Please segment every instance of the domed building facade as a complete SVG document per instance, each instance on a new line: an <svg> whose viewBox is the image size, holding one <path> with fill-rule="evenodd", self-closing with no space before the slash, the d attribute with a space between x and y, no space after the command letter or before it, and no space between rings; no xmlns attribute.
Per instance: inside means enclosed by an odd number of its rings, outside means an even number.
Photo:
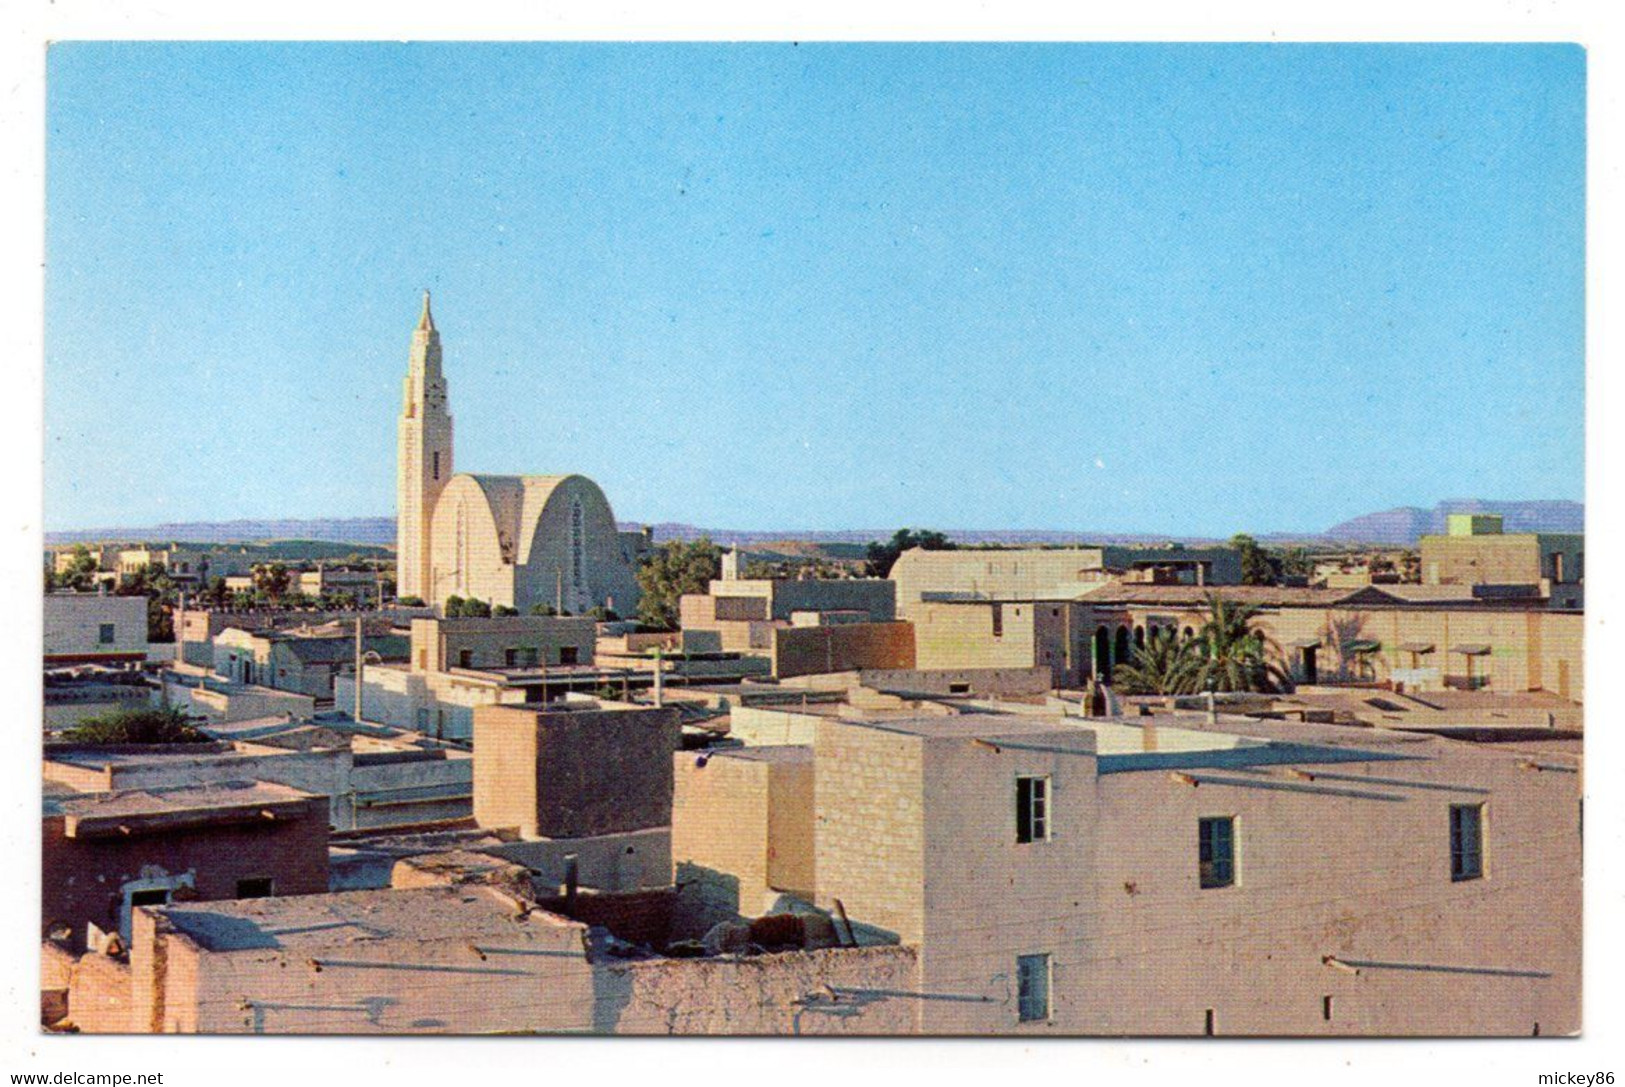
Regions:
<svg viewBox="0 0 1625 1087"><path fill-rule="evenodd" d="M397 594L442 607L449 597L475 598L528 613L544 605L578 616L596 607L624 615L634 613L639 598L633 567L646 536L620 532L609 502L596 483L580 475L515 476L453 473L453 430L440 341L426 291L422 313L414 335L398 430Z"/></svg>

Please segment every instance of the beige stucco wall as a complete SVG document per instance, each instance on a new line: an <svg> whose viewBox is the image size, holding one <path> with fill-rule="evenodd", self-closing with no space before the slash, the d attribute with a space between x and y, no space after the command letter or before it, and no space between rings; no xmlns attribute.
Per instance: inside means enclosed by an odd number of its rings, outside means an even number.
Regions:
<svg viewBox="0 0 1625 1087"><path fill-rule="evenodd" d="M672 823L673 879L681 892L679 907L685 928L702 931L712 923L738 916L758 916L775 898L769 889L769 815L770 763L718 753L702 761L696 752L675 753Z"/></svg>
<svg viewBox="0 0 1625 1087"><path fill-rule="evenodd" d="M578 1032L591 1027L594 1002L592 972L585 959L582 926L538 912L501 937L487 932L473 937L451 925L443 935L424 933L413 939L354 941L352 927L338 926L330 946L289 950L270 947L221 952L200 950L184 936L171 932L160 941L137 942L132 960L138 993L149 978L162 1001L149 1000L155 1029L164 1032L350 1034L404 1034ZM160 968L143 971L141 959L160 959ZM440 892L420 890L393 894L431 894Z"/></svg>
<svg viewBox="0 0 1625 1087"><path fill-rule="evenodd" d="M1580 902L1577 774L1520 767L1525 755L1439 740L1401 740L1410 759L1304 766L1314 781L1282 771L1193 770L1195 788L1163 769L1097 774L1095 758L952 738L931 739L830 722L819 731L817 878L820 903L842 898L855 923L881 925L920 945L921 989L960 998L922 1004L921 1029L932 1032L1201 1034L1210 1008L1220 1034L1494 1034L1567 1033L1579 1028ZM1236 818L1238 875L1235 887L1202 891L1197 881L1197 819L1212 814ZM1485 878L1453 883L1449 875L1448 805L1485 803ZM1017 772L1050 775L1051 839L1023 845L1015 843L1014 780ZM1021 1025L1014 1002L1016 957L1025 954L1052 955L1052 1019ZM1368 964L1356 975L1323 964L1324 955Z"/></svg>
<svg viewBox="0 0 1625 1087"><path fill-rule="evenodd" d="M1260 611L1253 622L1269 639L1273 655L1295 676L1301 676L1301 650L1293 648L1296 642L1317 639L1323 647L1317 651L1317 670L1322 680L1354 675L1355 657L1340 650L1357 639L1381 642L1379 651L1365 655L1372 667L1370 678L1387 681L1395 669L1411 669L1413 655L1399 647L1408 643L1433 644L1434 651L1419 658L1423 668L1437 670L1441 678L1466 676L1466 656L1453 651L1460 646L1488 645L1491 652L1474 660L1474 675L1488 678L1488 690L1507 692L1543 690L1559 693L1560 673L1567 672L1570 700L1583 701L1583 615L1541 609L1466 607L1406 607L1282 608ZM1201 627L1202 610L1132 605L1115 609L1075 605L1080 614L1076 628L1087 631L1104 624L1114 629L1122 622L1139 628L1174 616L1182 626Z"/></svg>
<svg viewBox="0 0 1625 1087"><path fill-rule="evenodd" d="M972 604L924 602L913 608L917 669L936 670L1049 668L1056 686L1078 683L1080 663L1088 659L1078 646L1083 634L1073 634L1074 606L1060 603L1009 602Z"/></svg>
<svg viewBox="0 0 1625 1087"><path fill-rule="evenodd" d="M411 626L411 669L416 672L441 672L457 666L478 669L522 666L517 656L514 665L508 663L507 652L535 651L538 665L556 666L561 664L561 649L574 649L578 665L593 664L597 625L592 619L581 617L513 616L481 619L413 619ZM469 664L462 665L463 653L469 654Z"/></svg>
<svg viewBox="0 0 1625 1087"><path fill-rule="evenodd" d="M781 678L812 674L852 671L864 669L906 669L915 667L914 625L902 622L888 622L774 629L772 633L771 655L773 674Z"/></svg>
<svg viewBox="0 0 1625 1087"><path fill-rule="evenodd" d="M1517 769L1518 756L1455 747L1449 759L1326 768L1369 780L1365 783L1323 779L1312 784L1394 797L1385 801L1298 791L1177 785L1160 774L1119 774L1101 778L1100 836L1112 845L1098 856L1099 919L1091 941L1058 953L1081 983L1110 976L1114 990L1138 995L1132 1006L1097 999L1078 1005L1073 1022L1090 1031L1199 1033L1206 1008L1215 1008L1218 1033L1352 1034L1511 1034L1563 1034L1580 1029L1580 852L1576 775ZM1238 878L1234 888L1202 891L1196 881L1196 818L1216 813L1237 816ZM1448 870L1448 806L1478 800L1486 803L1485 878L1452 884ZM1353 975L1321 964L1324 956L1397 964ZM1323 1015L1327 995L1334 997L1332 1018Z"/></svg>
<svg viewBox="0 0 1625 1087"><path fill-rule="evenodd" d="M832 909L839 898L851 920L860 925L860 939L918 943L926 933L922 889L925 883L924 746L917 738L825 720L816 731L814 796L817 822L815 857L817 905Z"/></svg>
<svg viewBox="0 0 1625 1087"><path fill-rule="evenodd" d="M593 1028L602 1033L659 1035L745 1035L906 1034L914 1031L917 1002L906 995L915 989L914 949L902 947L874 947L861 949L831 949L729 959L672 959L602 964L594 971L597 997ZM833 989L844 998L832 1001L827 995Z"/></svg>
<svg viewBox="0 0 1625 1087"><path fill-rule="evenodd" d="M146 597L57 592L43 594L43 651L48 665L52 657L89 657L119 654L145 656L148 651ZM100 639L101 627L109 623L113 628L113 640L104 644Z"/></svg>
<svg viewBox="0 0 1625 1087"><path fill-rule="evenodd" d="M674 709L540 710L535 707L479 706L474 713L474 817L483 828L516 828L523 837L585 837L670 825L672 796L672 754L680 744L679 716Z"/></svg>
<svg viewBox="0 0 1625 1087"><path fill-rule="evenodd" d="M1563 554L1561 583L1570 584L1583 577L1584 536L1577 534L1485 534L1466 536L1424 535L1418 543L1423 584L1537 585L1544 579L1555 579L1554 554Z"/></svg>

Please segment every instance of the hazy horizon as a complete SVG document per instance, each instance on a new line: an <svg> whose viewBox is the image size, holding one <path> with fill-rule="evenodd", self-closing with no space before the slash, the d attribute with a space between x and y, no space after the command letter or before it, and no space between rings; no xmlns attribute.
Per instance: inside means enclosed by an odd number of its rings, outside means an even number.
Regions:
<svg viewBox="0 0 1625 1087"><path fill-rule="evenodd" d="M178 522L391 516L399 390L421 287L434 288L462 471L586 474L601 483L620 519L727 527L914 525L1211 537L1319 532L1352 516L1464 494L1583 501L1585 54L1563 45L465 45L78 43L50 47L45 498L52 533Z"/></svg>

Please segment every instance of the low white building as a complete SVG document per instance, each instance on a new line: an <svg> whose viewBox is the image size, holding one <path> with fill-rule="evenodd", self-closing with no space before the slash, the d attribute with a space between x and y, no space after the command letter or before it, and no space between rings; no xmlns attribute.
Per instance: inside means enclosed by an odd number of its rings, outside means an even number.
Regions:
<svg viewBox="0 0 1625 1087"><path fill-rule="evenodd" d="M92 593L52 592L44 595L44 662L46 666L94 663L138 665L148 659L147 600L144 596L117 596Z"/></svg>

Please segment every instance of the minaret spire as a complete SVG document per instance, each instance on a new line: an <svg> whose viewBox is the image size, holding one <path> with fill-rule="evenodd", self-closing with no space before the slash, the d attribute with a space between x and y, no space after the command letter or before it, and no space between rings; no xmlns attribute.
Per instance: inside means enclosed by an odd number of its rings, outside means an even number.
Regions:
<svg viewBox="0 0 1625 1087"><path fill-rule="evenodd" d="M438 498L453 476L453 421L449 409L447 383L443 373L441 340L432 317L429 292L425 289L420 319L413 334L407 373L403 383L402 410L398 425L397 531L397 595L430 599L434 597L429 543Z"/></svg>

